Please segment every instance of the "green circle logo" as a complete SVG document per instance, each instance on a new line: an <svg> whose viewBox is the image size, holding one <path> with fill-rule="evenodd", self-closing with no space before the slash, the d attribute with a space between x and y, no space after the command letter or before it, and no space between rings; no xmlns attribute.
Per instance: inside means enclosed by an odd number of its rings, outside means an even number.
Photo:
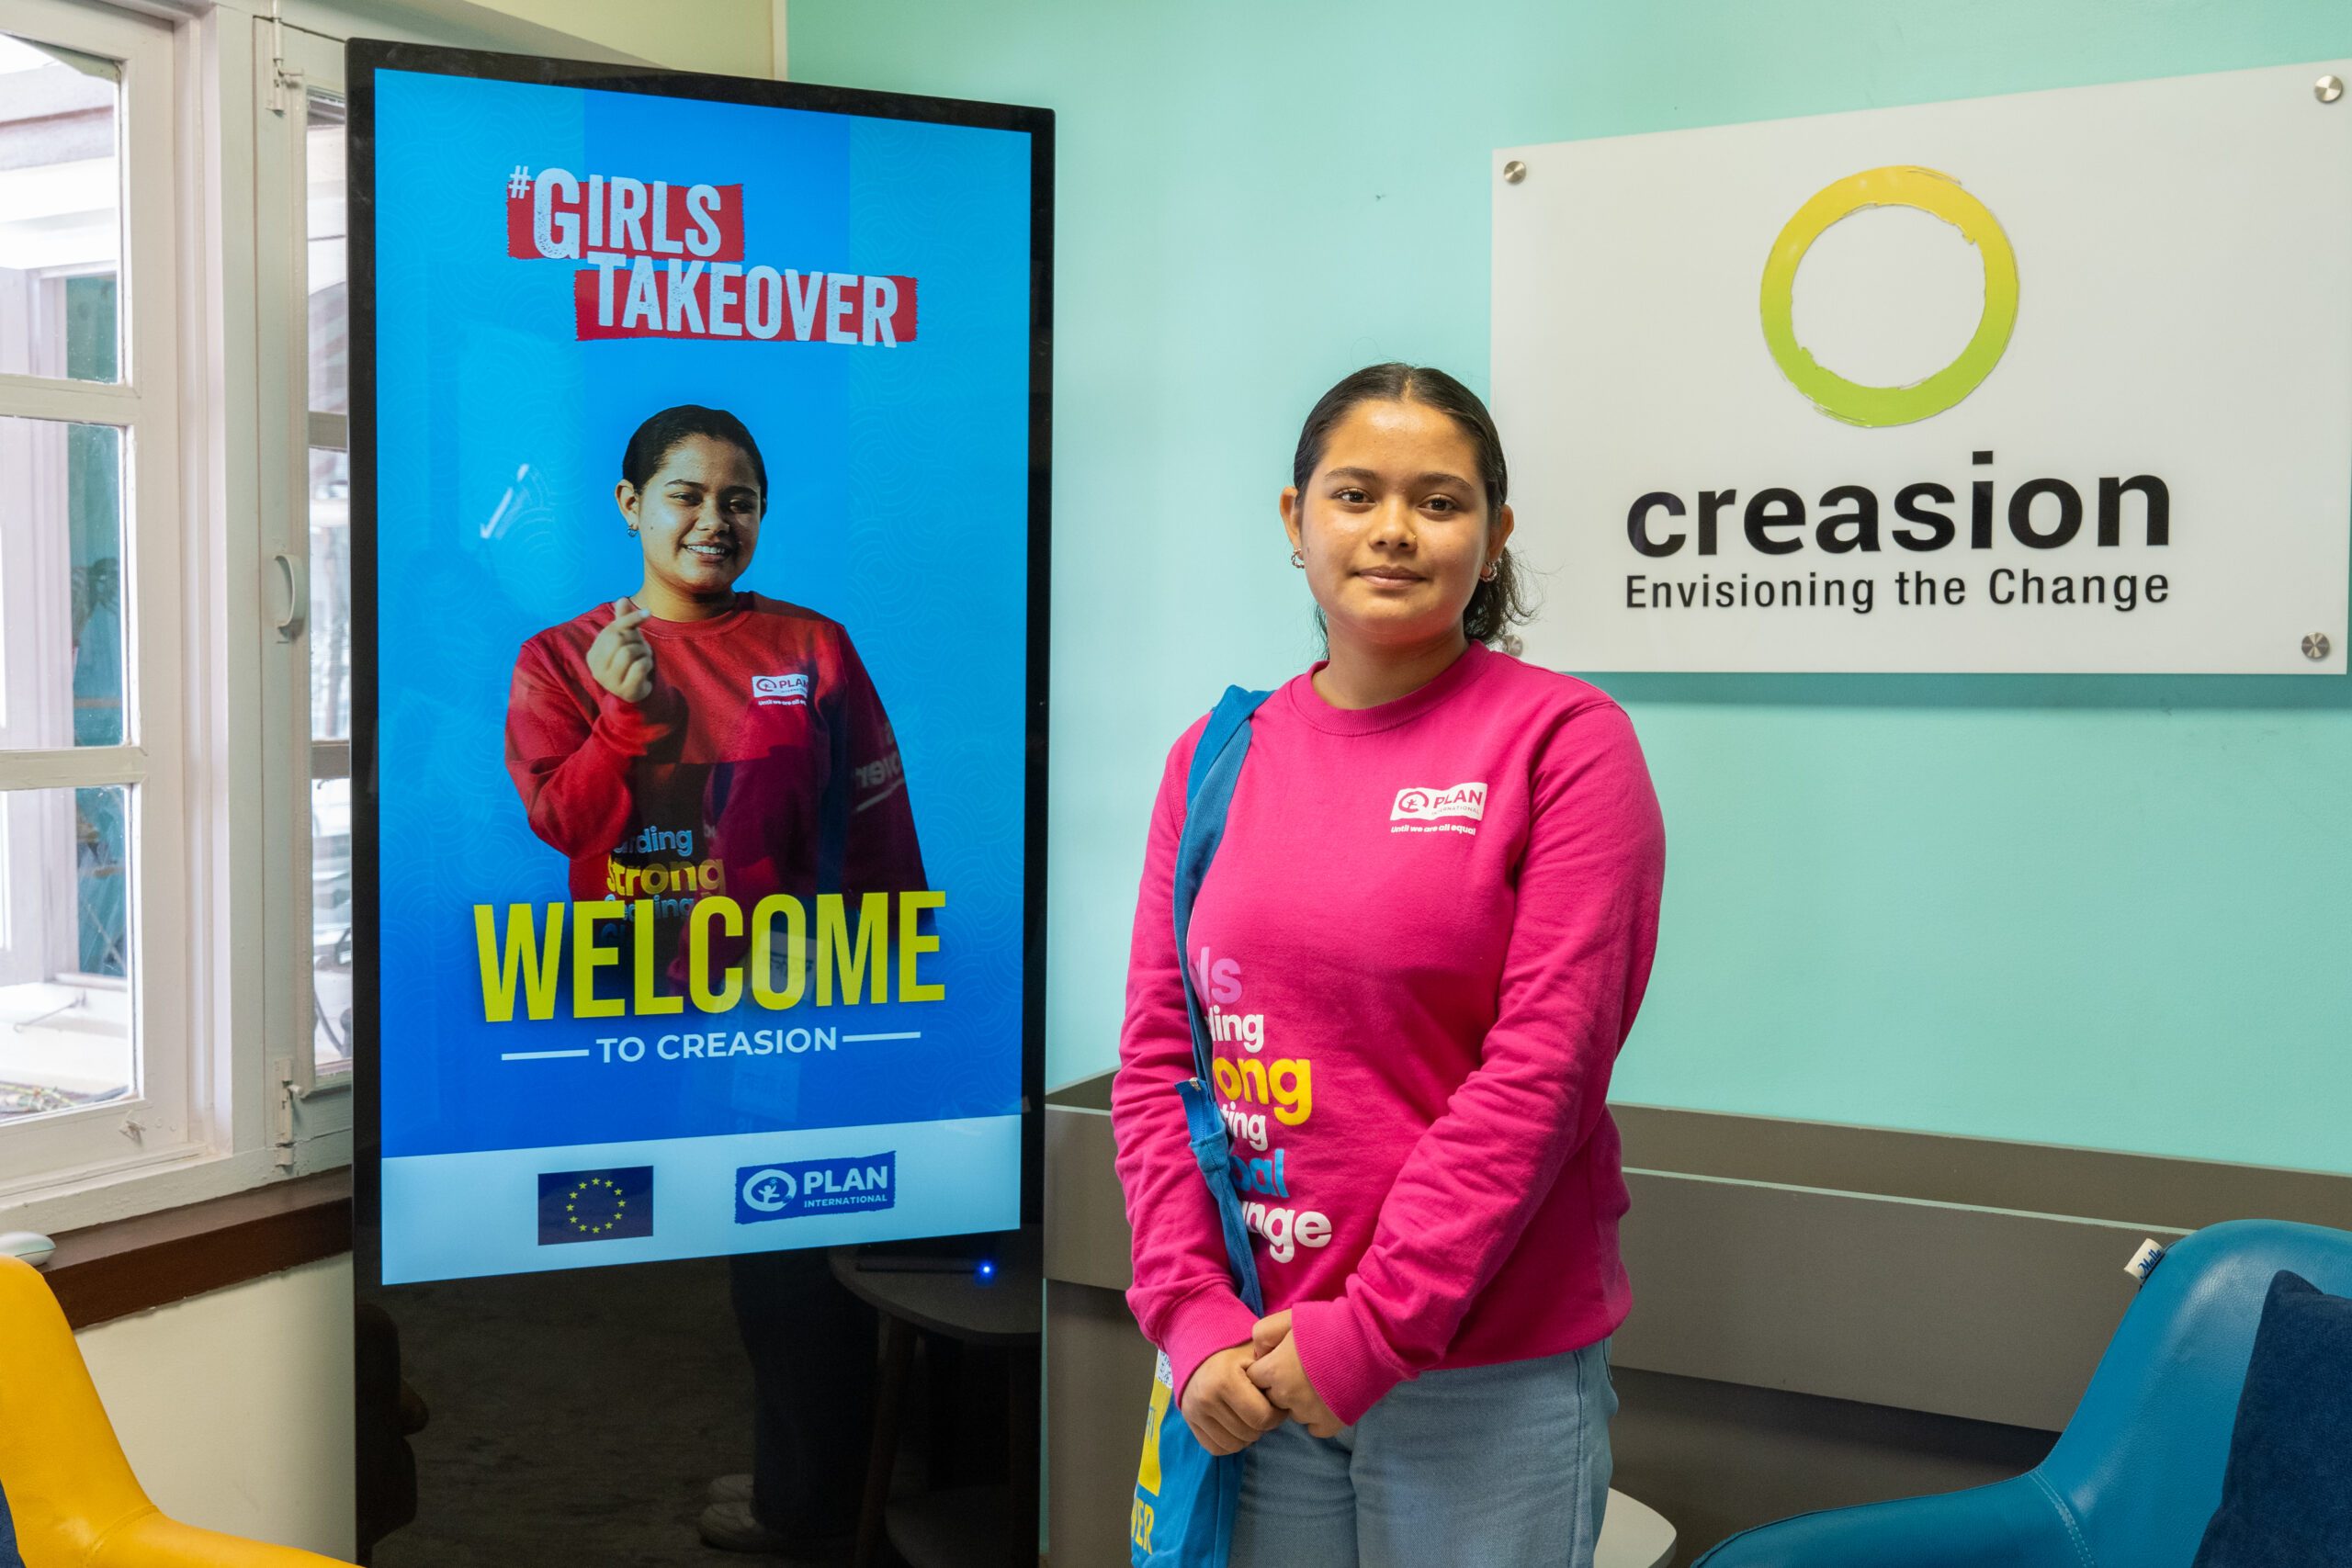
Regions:
<svg viewBox="0 0 2352 1568"><path fill-rule="evenodd" d="M1760 308L1766 343L1781 373L1825 414L1860 427L1887 427L1922 421L1955 406L1975 389L2000 362L2018 316L2018 283L2014 252L1994 214L1951 176L1917 166L1886 166L1856 174L1825 187L1806 201L1782 230L1772 247L1762 276ZM1822 367L1795 338L1792 318L1793 284L1799 266L1811 245L1834 224L1858 211L1880 206L1909 206L1950 223L1980 253L1984 269L1984 306L1975 333L1951 364L1910 386L1876 388L1851 381Z"/></svg>

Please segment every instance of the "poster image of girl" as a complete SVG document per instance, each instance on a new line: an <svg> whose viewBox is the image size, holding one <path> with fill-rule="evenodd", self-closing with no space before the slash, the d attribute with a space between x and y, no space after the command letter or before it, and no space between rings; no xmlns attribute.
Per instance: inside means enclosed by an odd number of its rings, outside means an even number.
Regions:
<svg viewBox="0 0 2352 1568"><path fill-rule="evenodd" d="M524 644L514 668L505 733L506 763L536 836L567 857L573 900L652 901L658 953L675 954L695 900L722 894L747 909L765 896L911 891L927 886L900 753L880 698L844 627L816 611L737 588L761 543L769 491L767 470L753 435L731 412L688 403L648 417L627 443L614 495L624 524L643 549L643 580L633 592L541 631ZM673 987L684 980L680 960L668 964Z"/></svg>

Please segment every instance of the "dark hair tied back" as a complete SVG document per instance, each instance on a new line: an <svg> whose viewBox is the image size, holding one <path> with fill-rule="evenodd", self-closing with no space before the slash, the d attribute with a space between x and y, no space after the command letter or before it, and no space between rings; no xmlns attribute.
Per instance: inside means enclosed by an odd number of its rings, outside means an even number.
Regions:
<svg viewBox="0 0 2352 1568"><path fill-rule="evenodd" d="M628 483L642 492L679 442L699 436L733 445L743 452L752 466L760 489L763 513L766 508L768 483L763 459L754 438L741 420L727 411L690 404L672 407L655 413L639 425L625 447L621 473Z"/></svg>
<svg viewBox="0 0 2352 1568"><path fill-rule="evenodd" d="M1470 438L1476 454L1490 525L1498 519L1508 494L1508 474L1499 433L1486 404L1461 381L1441 370L1391 362L1368 367L1343 378L1322 396L1305 421L1294 458L1294 485L1305 493L1322 457L1330 432L1355 407L1368 401L1412 401L1449 414ZM1525 623L1531 615L1525 588L1508 547L1496 559L1494 578L1479 581L1463 615L1464 628L1470 640L1487 644L1505 639L1510 626Z"/></svg>

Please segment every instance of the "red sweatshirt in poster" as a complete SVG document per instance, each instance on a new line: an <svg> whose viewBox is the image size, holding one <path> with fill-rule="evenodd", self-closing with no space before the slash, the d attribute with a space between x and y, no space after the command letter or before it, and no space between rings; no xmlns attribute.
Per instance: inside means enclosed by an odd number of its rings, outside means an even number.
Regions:
<svg viewBox="0 0 2352 1568"><path fill-rule="evenodd" d="M606 604L530 638L514 665L506 730L507 764L537 836L569 857L572 899L653 900L662 951L670 953L695 899L721 893L746 908L770 894L898 892L927 886L898 747L879 697L843 626L813 611L747 592L730 613L696 623L646 618L639 627L654 651L654 691L641 703L628 703L601 685L588 669L587 649L615 615Z"/></svg>

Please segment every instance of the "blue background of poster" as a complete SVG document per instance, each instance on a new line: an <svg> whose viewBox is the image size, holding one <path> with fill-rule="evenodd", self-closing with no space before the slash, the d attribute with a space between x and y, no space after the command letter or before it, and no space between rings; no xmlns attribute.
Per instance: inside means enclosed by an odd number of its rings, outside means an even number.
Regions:
<svg viewBox="0 0 2352 1568"><path fill-rule="evenodd" d="M376 75L375 221L382 1154L391 1156L1014 1114L1021 1097L1031 154L1026 133L390 71ZM637 588L643 560L611 498L628 434L651 412L689 400L731 409L759 439L770 475L769 512L742 587L805 604L845 624L896 728L931 885L948 895L922 978L946 986L945 1001L652 1019L483 1022L472 908L565 900L565 860L532 834L504 764L503 724L515 651L533 634ZM920 282L917 339L895 349L779 341L574 341L571 261L509 258L504 187L513 170L549 167L684 184L742 184L746 265L912 276ZM500 1060L503 1052L574 1049L615 1034L820 1025L860 1033L921 1030L922 1039L712 1061Z"/></svg>

